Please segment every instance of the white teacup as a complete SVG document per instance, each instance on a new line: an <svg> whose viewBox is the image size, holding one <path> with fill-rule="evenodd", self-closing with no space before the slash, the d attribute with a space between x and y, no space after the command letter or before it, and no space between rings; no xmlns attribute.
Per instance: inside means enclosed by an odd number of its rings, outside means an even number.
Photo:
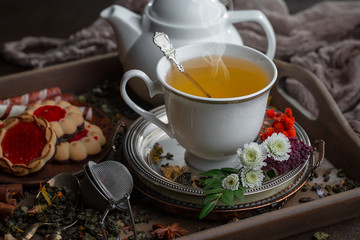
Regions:
<svg viewBox="0 0 360 240"><path fill-rule="evenodd" d="M270 90L276 81L277 71L275 65L266 55L252 48L231 44L225 44L225 49L223 55L248 60L260 66L266 73L268 77L268 83L266 87L250 95L232 98L210 98L191 95L175 89L166 82L166 75L171 68L172 64L166 57L160 58L156 70L158 79L151 80L145 73L139 70L130 70L125 73L120 84L120 91L125 102L136 112L147 120L156 125L172 138L176 139L187 151L186 162L196 169L204 171L212 168L231 167L238 148L247 143L254 141L258 135L263 122ZM159 120L154 114L143 109L131 100L126 91L126 86L129 80L136 77L141 79L146 83L151 97L157 94L163 94L168 123ZM218 55L217 50L213 47L214 43L200 43L186 46L177 49L177 57L181 62L203 56L205 52L210 55Z"/></svg>

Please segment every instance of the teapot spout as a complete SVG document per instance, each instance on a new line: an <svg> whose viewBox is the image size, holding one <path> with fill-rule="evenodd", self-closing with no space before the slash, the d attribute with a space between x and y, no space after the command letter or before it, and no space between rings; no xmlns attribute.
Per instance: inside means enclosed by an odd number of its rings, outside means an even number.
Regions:
<svg viewBox="0 0 360 240"><path fill-rule="evenodd" d="M126 54L130 49L131 47L142 33L141 26L141 17L135 13L121 6L117 5L113 5L101 11L100 16L108 21L112 26L114 30L116 36L119 55L122 62Z"/></svg>

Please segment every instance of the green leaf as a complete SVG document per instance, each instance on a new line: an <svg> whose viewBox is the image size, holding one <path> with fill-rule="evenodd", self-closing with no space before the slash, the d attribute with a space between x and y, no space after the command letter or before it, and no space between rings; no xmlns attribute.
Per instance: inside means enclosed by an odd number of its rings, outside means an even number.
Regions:
<svg viewBox="0 0 360 240"><path fill-rule="evenodd" d="M231 174L234 173L236 174L240 171L234 168L221 168L221 171Z"/></svg>
<svg viewBox="0 0 360 240"><path fill-rule="evenodd" d="M215 178L210 177L212 178L207 178L202 181L205 185L209 185L212 184L212 183L217 181L217 179Z"/></svg>
<svg viewBox="0 0 360 240"><path fill-rule="evenodd" d="M212 201L210 202L203 207L201 213L200 211L199 219L203 219L205 217L213 210L216 205L217 201Z"/></svg>
<svg viewBox="0 0 360 240"><path fill-rule="evenodd" d="M218 193L220 193L224 191L224 189L222 188L215 188L213 189L205 190L204 194L207 195Z"/></svg>
<svg viewBox="0 0 360 240"><path fill-rule="evenodd" d="M234 206L234 201L233 203L234 197L234 192L231 190L225 190L220 198L220 201L227 205L232 206Z"/></svg>
<svg viewBox="0 0 360 240"><path fill-rule="evenodd" d="M239 199L240 201L244 201L244 192L245 192L244 188L239 188L238 190L234 191L234 193L235 197Z"/></svg>
<svg viewBox="0 0 360 240"><path fill-rule="evenodd" d="M204 200L202 204L205 205L203 204L208 204L209 202L214 200L218 198L220 198L218 197L222 194L220 193L216 194L212 194L207 196Z"/></svg>
<svg viewBox="0 0 360 240"><path fill-rule="evenodd" d="M199 175L211 177L219 176L223 176L225 174L219 169L214 169L204 172L200 173Z"/></svg>
<svg viewBox="0 0 360 240"><path fill-rule="evenodd" d="M222 186L222 182L217 180L218 179L214 179L210 181L207 181L206 180L205 185L204 189L219 188L223 187Z"/></svg>
<svg viewBox="0 0 360 240"><path fill-rule="evenodd" d="M276 172L273 168L271 169L270 169L266 171L265 170L265 175L269 178L271 179L272 178L276 177Z"/></svg>

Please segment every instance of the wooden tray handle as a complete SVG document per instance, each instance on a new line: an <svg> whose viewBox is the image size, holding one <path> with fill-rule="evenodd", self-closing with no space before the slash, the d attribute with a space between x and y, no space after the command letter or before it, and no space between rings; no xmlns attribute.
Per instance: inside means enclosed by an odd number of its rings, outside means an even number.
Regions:
<svg viewBox="0 0 360 240"><path fill-rule="evenodd" d="M345 159L350 158L360 159L360 139L351 127L343 115L330 93L322 82L311 72L306 69L299 66L278 60L274 60L278 70L278 76L277 83L273 88L271 92L272 99L270 103L280 110L284 110L287 106L292 109L297 122L303 127L308 134L311 140L322 139L326 142L327 149L325 157L329 160L336 166L341 161L342 167L348 169L348 175L359 181L360 177L356 172L360 167L360 161L356 161L357 166L352 165ZM313 96L319 109L318 115L316 116L307 110L296 100L287 93L285 89L285 82L287 78L292 78L302 83L305 87ZM345 167L344 165L350 165Z"/></svg>

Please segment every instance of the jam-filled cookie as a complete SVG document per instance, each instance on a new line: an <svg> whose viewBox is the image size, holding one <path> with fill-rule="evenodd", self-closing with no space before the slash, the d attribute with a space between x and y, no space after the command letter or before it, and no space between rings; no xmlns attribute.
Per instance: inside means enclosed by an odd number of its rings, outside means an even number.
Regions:
<svg viewBox="0 0 360 240"><path fill-rule="evenodd" d="M65 101L60 101L57 103L51 100L42 102L41 104L35 104L31 105L27 108L25 112L32 115L43 118L48 121L55 132L57 136L60 141L65 141L69 138L75 136L76 132L83 129L84 121L81 110L77 107Z"/></svg>
<svg viewBox="0 0 360 240"><path fill-rule="evenodd" d="M53 158L56 150L57 137L47 120L31 115L24 114L19 116L9 118L3 121L2 125L0 128L0 168L5 172L20 176L28 175L30 173L36 172L43 168L46 163Z"/></svg>
<svg viewBox="0 0 360 240"><path fill-rule="evenodd" d="M69 160L73 162L77 162L82 161L86 159L88 155L94 155L100 153L102 146L106 143L106 139L104 135L102 130L97 126L86 121L85 122L84 128L82 131L77 133L74 137L70 139L65 142L61 142L57 147L56 156L55 154L54 160L59 163L64 162L68 162Z"/></svg>

